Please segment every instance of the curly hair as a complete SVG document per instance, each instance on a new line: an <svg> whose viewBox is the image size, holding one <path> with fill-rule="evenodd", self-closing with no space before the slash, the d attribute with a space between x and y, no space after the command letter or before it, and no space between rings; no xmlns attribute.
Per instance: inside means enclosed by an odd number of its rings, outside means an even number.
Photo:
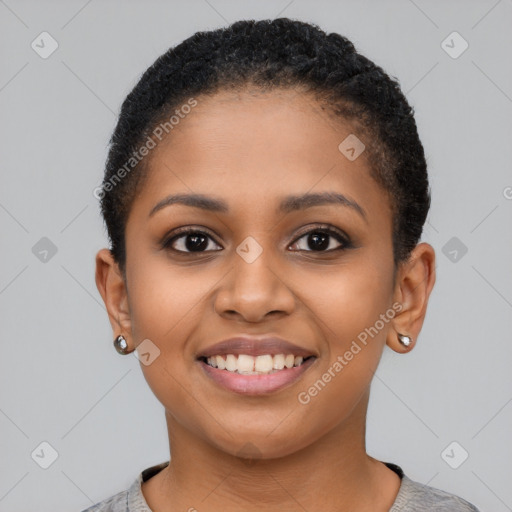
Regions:
<svg viewBox="0 0 512 512"><path fill-rule="evenodd" d="M221 29L198 32L163 54L146 70L122 104L117 124L111 138L101 193L101 210L108 232L113 257L124 274L126 261L125 228L130 208L148 173L149 158L134 161L133 156L158 125L182 104L191 103L191 97L231 89L240 90L248 86L255 86L265 92L278 88L292 88L313 94L329 116L351 124L356 129L355 133L364 133L365 155L370 165L370 174L388 195L393 217L392 243L395 268L410 257L410 253L419 241L430 205L430 194L424 150L419 138L412 108L408 103L395 77L391 78L378 66L355 50L353 43L338 33L327 34L316 25L286 18L271 20L241 20ZM131 169L126 169L127 161L133 161Z"/></svg>

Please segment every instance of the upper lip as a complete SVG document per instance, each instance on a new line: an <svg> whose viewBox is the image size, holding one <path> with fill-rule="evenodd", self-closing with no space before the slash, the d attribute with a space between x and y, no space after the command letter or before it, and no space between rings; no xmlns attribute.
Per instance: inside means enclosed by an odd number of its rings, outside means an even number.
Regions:
<svg viewBox="0 0 512 512"><path fill-rule="evenodd" d="M292 354L296 356L301 356L304 358L316 355L310 350L292 343L289 341L276 337L259 337L239 336L224 340L209 346L198 353L197 358L208 357L216 355L239 354L245 354L255 356L268 354L272 355L283 354Z"/></svg>

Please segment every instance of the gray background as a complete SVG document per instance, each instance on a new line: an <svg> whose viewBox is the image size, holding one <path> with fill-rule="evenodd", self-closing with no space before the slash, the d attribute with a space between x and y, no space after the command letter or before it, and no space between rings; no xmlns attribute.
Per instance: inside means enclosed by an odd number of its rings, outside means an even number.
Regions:
<svg viewBox="0 0 512 512"><path fill-rule="evenodd" d="M0 274L1 346L0 369L0 511L77 511L128 487L142 469L168 459L168 448L163 408L149 390L135 356L120 357L112 347L112 331L94 280L94 255L107 242L93 189L100 184L107 146L120 104L143 71L162 53L196 31L220 27L238 19L287 16L319 24L322 29L346 34L358 49L398 79L412 104L430 167L433 202L423 239L436 248L438 278L417 347L404 357L387 348L373 383L368 422L368 453L381 460L399 463L410 478L460 495L485 511L512 511L512 406L511 365L512 293L512 171L512 66L512 1L312 1L294 0L247 2L226 0L160 1L0 1L0 54L1 161L0 216L2 243ZM457 59L447 54L441 42L456 30L470 45ZM30 45L46 30L60 46L45 60ZM51 449L40 443L48 442L59 456L46 470L39 465L51 462ZM58 250L45 256L46 236ZM461 40L448 44L460 50ZM461 465L465 449L470 455Z"/></svg>

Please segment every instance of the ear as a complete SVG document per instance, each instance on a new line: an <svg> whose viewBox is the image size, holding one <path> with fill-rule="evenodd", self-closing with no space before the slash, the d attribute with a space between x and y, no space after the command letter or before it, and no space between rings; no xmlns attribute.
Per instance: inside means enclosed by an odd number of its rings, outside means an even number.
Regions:
<svg viewBox="0 0 512 512"><path fill-rule="evenodd" d="M435 252L432 246L427 243L420 243L412 250L410 259L401 265L397 271L394 294L394 300L402 305L402 308L393 319L392 327L388 333L386 343L393 350L400 353L408 352L414 347L422 327L425 318L429 297L435 282ZM403 346L398 340L397 333L412 337L412 344L408 347Z"/></svg>
<svg viewBox="0 0 512 512"><path fill-rule="evenodd" d="M114 338L121 334L126 338L128 345L133 344L131 326L131 321L127 294L126 283L117 263L115 261L110 250L106 249L101 249L96 256L96 269L95 278L97 287L104 301L112 328Z"/></svg>

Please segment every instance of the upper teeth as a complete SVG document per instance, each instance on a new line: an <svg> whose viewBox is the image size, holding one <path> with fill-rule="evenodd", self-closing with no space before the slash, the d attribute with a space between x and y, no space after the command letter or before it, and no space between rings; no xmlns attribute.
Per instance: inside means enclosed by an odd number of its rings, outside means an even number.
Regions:
<svg viewBox="0 0 512 512"><path fill-rule="evenodd" d="M290 354L286 355L282 354L272 355L269 354L256 356L255 357L245 354L233 355L235 354L229 354L225 356L219 355L208 357L207 361L209 365L220 369L244 374L272 373L275 371L281 370L285 367L290 368L301 365L303 361L303 357Z"/></svg>

